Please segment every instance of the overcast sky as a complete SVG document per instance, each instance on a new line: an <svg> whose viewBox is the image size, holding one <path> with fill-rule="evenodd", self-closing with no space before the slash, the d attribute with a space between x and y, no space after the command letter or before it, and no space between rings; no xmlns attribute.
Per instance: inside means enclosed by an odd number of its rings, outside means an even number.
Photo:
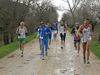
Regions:
<svg viewBox="0 0 100 75"><path fill-rule="evenodd" d="M52 0L52 3L56 6L60 8L68 9L68 4L66 3L62 0ZM61 11L57 11L59 15L59 20L60 20L64 12L68 10L63 10ZM71 4L72 4L72 0L69 0Z"/></svg>

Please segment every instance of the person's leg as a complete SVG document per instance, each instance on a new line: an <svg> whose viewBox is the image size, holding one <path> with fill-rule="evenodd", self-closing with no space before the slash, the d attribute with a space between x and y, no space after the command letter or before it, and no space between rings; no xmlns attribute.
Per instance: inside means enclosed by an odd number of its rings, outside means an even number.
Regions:
<svg viewBox="0 0 100 75"><path fill-rule="evenodd" d="M21 57L23 57L24 49L24 43L22 41L21 46L22 48L21 52L22 50L21 54Z"/></svg>
<svg viewBox="0 0 100 75"><path fill-rule="evenodd" d="M64 38L63 36L61 41L62 43L62 48L64 48L65 42L64 43Z"/></svg>
<svg viewBox="0 0 100 75"><path fill-rule="evenodd" d="M39 40L39 47L40 45L40 38ZM40 49L41 51L41 48Z"/></svg>
<svg viewBox="0 0 100 75"><path fill-rule="evenodd" d="M74 44L75 50L77 50L77 46L76 43L77 45L77 40L74 40Z"/></svg>
<svg viewBox="0 0 100 75"><path fill-rule="evenodd" d="M22 50L21 49L22 53L21 51L21 57L23 57L24 50L25 38L22 38L21 42L21 46Z"/></svg>
<svg viewBox="0 0 100 75"><path fill-rule="evenodd" d="M87 44L87 64L91 63L89 62L90 52L90 41L88 41Z"/></svg>
<svg viewBox="0 0 100 75"><path fill-rule="evenodd" d="M66 33L64 33L64 47L65 47L66 35Z"/></svg>
<svg viewBox="0 0 100 75"><path fill-rule="evenodd" d="M63 37L61 33L60 32L61 42L61 48L63 48Z"/></svg>
<svg viewBox="0 0 100 75"><path fill-rule="evenodd" d="M83 43L83 55L84 63L86 63L86 44L88 43Z"/></svg>
<svg viewBox="0 0 100 75"><path fill-rule="evenodd" d="M46 39L45 42L45 52L47 53L45 53L47 57L48 53L48 39Z"/></svg>
<svg viewBox="0 0 100 75"><path fill-rule="evenodd" d="M49 45L51 45L51 41L52 35L51 33L49 36Z"/></svg>
<svg viewBox="0 0 100 75"><path fill-rule="evenodd" d="M20 41L19 44L20 50L22 50L21 43Z"/></svg>
<svg viewBox="0 0 100 75"><path fill-rule="evenodd" d="M22 44L21 38L18 38L19 43L19 47L21 51L22 49L21 42Z"/></svg>
<svg viewBox="0 0 100 75"><path fill-rule="evenodd" d="M80 40L78 40L78 55L80 51Z"/></svg>
<svg viewBox="0 0 100 75"><path fill-rule="evenodd" d="M44 60L44 40L41 40L41 42L42 46L41 44L42 48L41 54L42 56L42 60Z"/></svg>

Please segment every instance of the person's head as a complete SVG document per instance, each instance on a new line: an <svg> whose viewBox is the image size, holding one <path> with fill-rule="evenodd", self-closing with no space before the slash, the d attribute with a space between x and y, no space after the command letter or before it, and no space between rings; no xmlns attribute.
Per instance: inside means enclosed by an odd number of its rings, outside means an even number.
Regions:
<svg viewBox="0 0 100 75"><path fill-rule="evenodd" d="M51 21L46 21L46 25L47 23L49 26L50 22Z"/></svg>
<svg viewBox="0 0 100 75"><path fill-rule="evenodd" d="M84 25L89 25L90 22L89 19L84 19Z"/></svg>
<svg viewBox="0 0 100 75"><path fill-rule="evenodd" d="M77 22L76 24L75 22L75 27L79 27L80 24Z"/></svg>
<svg viewBox="0 0 100 75"><path fill-rule="evenodd" d="M40 21L40 25L43 25L45 23L42 21Z"/></svg>
<svg viewBox="0 0 100 75"><path fill-rule="evenodd" d="M64 21L59 22L61 23L62 26L64 23Z"/></svg>
<svg viewBox="0 0 100 75"><path fill-rule="evenodd" d="M21 27L25 26L25 22L23 21L21 21L20 24Z"/></svg>

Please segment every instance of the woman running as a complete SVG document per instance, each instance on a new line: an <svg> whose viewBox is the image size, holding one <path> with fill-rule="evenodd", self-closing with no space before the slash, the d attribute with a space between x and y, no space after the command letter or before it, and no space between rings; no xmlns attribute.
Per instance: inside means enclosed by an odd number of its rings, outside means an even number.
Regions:
<svg viewBox="0 0 100 75"><path fill-rule="evenodd" d="M16 33L18 36L19 44L21 52L21 57L23 57L24 47L25 40L27 32L27 29L24 22L22 22L24 21L20 22L20 26L17 28Z"/></svg>
<svg viewBox="0 0 100 75"><path fill-rule="evenodd" d="M66 26L62 20L61 22L60 31L61 43L61 48L62 50L65 46L65 42L66 34Z"/></svg>
<svg viewBox="0 0 100 75"><path fill-rule="evenodd" d="M79 35L78 34L78 30L80 25L78 24L80 23L76 23L74 28L72 29L71 34L73 35L74 39L74 46L77 51L78 49L78 54L79 56L80 46L80 42L81 40Z"/></svg>
<svg viewBox="0 0 100 75"><path fill-rule="evenodd" d="M79 30L77 31L82 34L82 39L81 37L83 48L83 55L84 63L86 63L86 58L87 60L87 64L91 63L90 62L89 60L90 54L90 45L92 37L92 26L87 18L86 20L85 18L84 23L84 24L80 26ZM87 56L87 58L85 57ZM87 55L86 54L87 52Z"/></svg>

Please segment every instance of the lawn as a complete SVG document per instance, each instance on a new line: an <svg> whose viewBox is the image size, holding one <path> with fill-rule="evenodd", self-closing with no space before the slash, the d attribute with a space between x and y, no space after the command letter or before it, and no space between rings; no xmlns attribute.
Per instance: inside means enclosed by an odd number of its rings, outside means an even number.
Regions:
<svg viewBox="0 0 100 75"><path fill-rule="evenodd" d="M98 40L93 40L92 43L92 51L100 60L100 42L96 41Z"/></svg>
<svg viewBox="0 0 100 75"><path fill-rule="evenodd" d="M18 41L16 41L8 45L0 47L0 58L4 58L2 57L6 56L17 49L19 46L18 45ZM34 39L35 37L36 39L37 33L36 33L32 35L31 35L26 38L26 43L27 43Z"/></svg>

